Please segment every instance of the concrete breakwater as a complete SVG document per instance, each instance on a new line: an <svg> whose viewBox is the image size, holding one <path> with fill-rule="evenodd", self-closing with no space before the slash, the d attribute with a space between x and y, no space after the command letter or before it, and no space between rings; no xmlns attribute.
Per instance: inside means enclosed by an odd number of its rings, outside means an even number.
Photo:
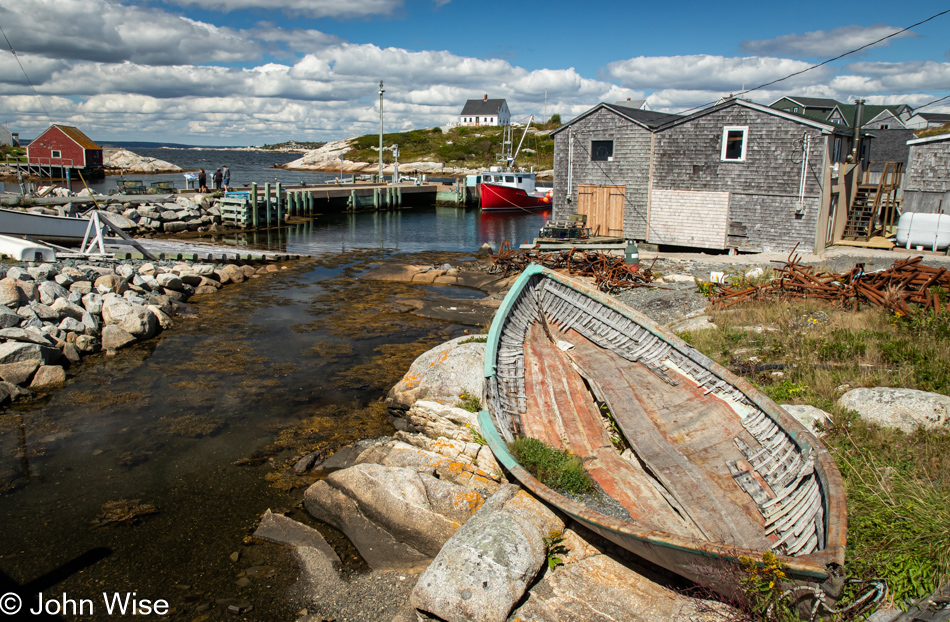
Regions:
<svg viewBox="0 0 950 622"><path fill-rule="evenodd" d="M65 384L67 367L80 363L85 356L101 351L112 354L118 349L152 337L173 326L173 316L194 314L194 309L186 302L192 295L214 294L223 286L278 272L280 268L274 264L267 265L128 261L108 264L71 260L35 265L17 264L6 269L6 276L0 282L0 404L32 395L33 390Z"/></svg>

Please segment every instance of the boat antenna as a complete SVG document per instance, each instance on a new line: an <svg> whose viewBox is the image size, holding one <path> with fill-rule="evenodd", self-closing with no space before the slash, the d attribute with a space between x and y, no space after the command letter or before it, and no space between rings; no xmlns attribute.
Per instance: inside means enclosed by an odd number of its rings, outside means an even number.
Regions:
<svg viewBox="0 0 950 622"><path fill-rule="evenodd" d="M534 118L533 114L528 117L528 122L523 133L518 146L514 154L511 158L509 164L509 168L513 168L514 161L519 153L528 130Z"/></svg>

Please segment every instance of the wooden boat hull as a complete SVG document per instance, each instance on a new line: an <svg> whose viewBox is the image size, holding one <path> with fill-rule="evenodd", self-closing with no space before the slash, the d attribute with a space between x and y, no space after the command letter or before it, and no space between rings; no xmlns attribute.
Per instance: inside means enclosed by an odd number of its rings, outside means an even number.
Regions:
<svg viewBox="0 0 950 622"><path fill-rule="evenodd" d="M536 210L544 210L551 208L551 197L546 193L529 194L523 189L490 183L482 183L480 187L481 207L483 211Z"/></svg>
<svg viewBox="0 0 950 622"><path fill-rule="evenodd" d="M791 581L823 585L836 597L837 573L844 563L846 534L845 496L840 474L826 449L805 428L763 394L637 312L611 298L568 277L537 266L530 266L512 287L496 315L487 342L485 368L487 409L478 415L482 433L499 462L531 492L605 538L666 569L728 595L735 594L740 556L758 560L773 546ZM623 355L623 374L641 372L670 380L702 409L723 411L724 405L735 406L735 421L701 425L692 430L667 436L679 442L694 443L690 461L702 464L704 438L736 434L736 448L718 447L726 455L740 451L740 438L757 439L745 426L769 430L769 444L747 447L754 457L747 463L757 471L748 475L737 466L730 479L721 475L725 465L713 466L707 476L718 481L697 483L697 490L710 485L716 494L678 490L664 479L669 471L674 477L689 474L696 464L682 463L681 474L654 464L647 450L641 456L647 474L658 480L671 507L679 505L680 518L703 515L702 503L728 505L724 500L745 499L743 510L729 507L723 510L750 522L746 532L715 534L715 512L710 511L704 531L702 521L696 519L693 532L661 521L663 498L655 508L648 507L649 494L622 495L627 480L611 479L622 471L612 446L597 448L597 431L583 421L552 414L549 429L538 426L537 418L576 402L583 388L566 398L556 392L569 385L570 367L550 387L538 384L538 371L558 356L554 350L535 358L533 337L543 330L551 341L570 334L579 349L566 364L582 373L586 354L599 348L620 361L611 348ZM540 437L550 444L564 443L583 457L596 481L630 511L630 519L616 518L587 507L546 487L519 465L506 443L521 435ZM608 396L612 413L620 420L624 397L610 387L624 385L616 375L604 378L585 377L590 392ZM774 499L754 501L751 493L738 482L754 478ZM639 455L651 434L663 442L662 434L644 427L638 433L635 450ZM578 330L600 341L595 348L579 345ZM766 450L784 455L780 461L758 462ZM749 547L743 534L758 528ZM550 399L539 399L536 393L551 390ZM695 497L692 503L678 504L680 497ZM644 396L631 395L626 401L635 403ZM584 434L595 441L582 447ZM620 328L605 328L610 321ZM785 519L773 518L781 510Z"/></svg>
<svg viewBox="0 0 950 622"><path fill-rule="evenodd" d="M37 214L15 210L0 209L0 234L13 235L27 235L39 239L53 241L74 241L83 239L89 221L86 219Z"/></svg>

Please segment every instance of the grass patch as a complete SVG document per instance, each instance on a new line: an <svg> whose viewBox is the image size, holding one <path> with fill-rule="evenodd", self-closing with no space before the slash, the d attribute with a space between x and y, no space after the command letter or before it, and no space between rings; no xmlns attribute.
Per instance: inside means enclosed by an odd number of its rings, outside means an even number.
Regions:
<svg viewBox="0 0 950 622"><path fill-rule="evenodd" d="M469 394L461 394L458 401L455 406L470 412L476 413L482 410L482 404L481 399L477 396Z"/></svg>
<svg viewBox="0 0 950 622"><path fill-rule="evenodd" d="M921 429L911 434L870 424L836 404L846 390L861 387L903 387L950 395L950 315L929 313L907 318L877 309L849 312L810 302L750 302L712 313L716 329L687 333L688 342L721 364L751 379L763 392L779 403L811 404L830 412L833 421L825 427L823 440L839 466L846 487L849 521L846 568L848 575L859 579L886 578L891 588L890 597L897 605L926 595L950 578L950 463L950 435L946 430L928 431Z"/></svg>
<svg viewBox="0 0 950 622"><path fill-rule="evenodd" d="M459 344L476 343L487 343L488 338L487 335L475 335L470 337L459 342Z"/></svg>
<svg viewBox="0 0 950 622"><path fill-rule="evenodd" d="M573 494L587 494L594 491L594 483L586 471L580 458L565 450L557 449L548 446L538 439L523 437L509 443L509 448L519 463L543 484L558 491Z"/></svg>

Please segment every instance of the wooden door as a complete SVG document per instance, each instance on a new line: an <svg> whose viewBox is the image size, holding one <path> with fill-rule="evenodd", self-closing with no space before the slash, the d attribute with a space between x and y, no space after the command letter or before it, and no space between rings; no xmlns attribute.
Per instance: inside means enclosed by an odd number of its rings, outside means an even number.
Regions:
<svg viewBox="0 0 950 622"><path fill-rule="evenodd" d="M595 236L623 237L623 229L625 198L625 186L583 184L578 186L578 207L577 214L587 214L587 225Z"/></svg>

